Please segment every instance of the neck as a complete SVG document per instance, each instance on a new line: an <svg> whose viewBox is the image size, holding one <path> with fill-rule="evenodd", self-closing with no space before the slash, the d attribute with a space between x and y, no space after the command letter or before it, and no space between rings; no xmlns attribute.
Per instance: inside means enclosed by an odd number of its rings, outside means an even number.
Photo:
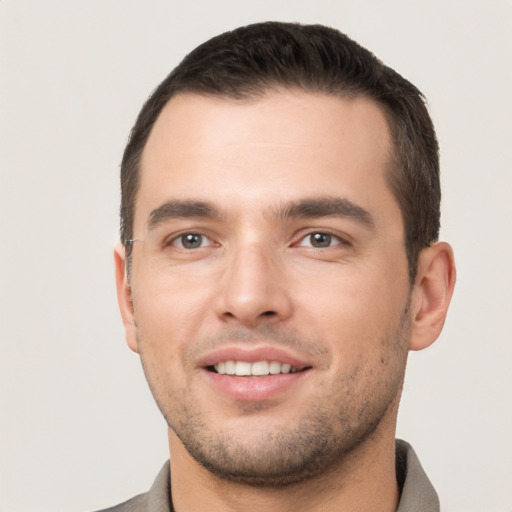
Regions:
<svg viewBox="0 0 512 512"><path fill-rule="evenodd" d="M345 456L338 466L319 476L300 483L278 488L252 486L229 481L219 478L197 463L189 454L171 429L169 433L169 438L171 457L171 491L174 510L178 512L221 510L228 512L244 512L248 510L265 510L269 512L325 512L345 510L355 511L395 512L398 505L399 494L396 480L394 428L378 428L386 426L381 424L373 434L350 453Z"/></svg>

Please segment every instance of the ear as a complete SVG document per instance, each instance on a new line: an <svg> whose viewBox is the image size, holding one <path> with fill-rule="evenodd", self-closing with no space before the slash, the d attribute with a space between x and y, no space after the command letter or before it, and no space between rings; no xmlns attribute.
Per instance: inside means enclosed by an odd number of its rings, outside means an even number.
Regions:
<svg viewBox="0 0 512 512"><path fill-rule="evenodd" d="M456 275L453 251L449 244L443 242L439 242L421 251L418 260L418 272L413 291L412 304L410 350L421 350L431 345L438 337L442 331L454 288Z"/></svg>
<svg viewBox="0 0 512 512"><path fill-rule="evenodd" d="M116 275L117 293L118 302L125 330L126 341L131 350L138 353L138 348L136 332L136 326L135 322L131 288L128 280L125 250L124 246L119 241L114 248L114 255Z"/></svg>

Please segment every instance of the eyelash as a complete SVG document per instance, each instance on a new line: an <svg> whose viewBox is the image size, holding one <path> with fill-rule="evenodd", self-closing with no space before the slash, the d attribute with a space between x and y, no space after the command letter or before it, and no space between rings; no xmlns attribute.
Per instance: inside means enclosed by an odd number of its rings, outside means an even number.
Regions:
<svg viewBox="0 0 512 512"><path fill-rule="evenodd" d="M164 241L163 246L166 247L172 246L177 247L184 250L191 250L203 248L202 242L206 240L210 241L211 244L213 241L211 238L204 234L199 232L185 232ZM183 241L185 237L191 237L194 236L202 238L200 247L195 247L187 249L187 248L183 246ZM176 242L181 240L181 247L175 244Z"/></svg>
<svg viewBox="0 0 512 512"><path fill-rule="evenodd" d="M291 245L293 247L303 247L313 249L327 249L338 246L350 246L351 244L344 238L327 230L314 230L302 235L298 240ZM203 248L209 246L216 246L221 245L215 242L208 236L203 233L190 231L182 233L164 241L162 245L165 247L173 246L183 250L190 251ZM326 237L329 243L326 247L316 247L311 243L307 245L302 245L305 240L310 239L316 235L320 235ZM191 237L193 236L200 237L201 239L200 245L196 247L187 248L183 246L183 241L185 237ZM338 241L333 245L329 244L334 240ZM204 241L209 241L208 245L203 245ZM180 246L175 243L181 241Z"/></svg>
<svg viewBox="0 0 512 512"><path fill-rule="evenodd" d="M299 240L294 246L305 247L313 249L327 249L332 248L338 246L349 246L350 244L346 239L337 234L327 231L316 230L308 233L303 236L301 236ZM312 242L312 238L316 235L324 236L329 242L327 246L323 247L316 247L311 243L307 245L302 245L302 243L308 239ZM331 242L335 239L336 243L331 245Z"/></svg>

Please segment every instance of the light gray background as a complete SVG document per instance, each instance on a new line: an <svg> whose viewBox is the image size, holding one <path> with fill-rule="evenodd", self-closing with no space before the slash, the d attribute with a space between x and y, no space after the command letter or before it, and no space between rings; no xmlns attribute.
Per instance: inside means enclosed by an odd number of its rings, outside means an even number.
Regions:
<svg viewBox="0 0 512 512"><path fill-rule="evenodd" d="M420 87L426 93L441 143L444 193L442 238L453 243L458 263L458 284L444 335L429 350L411 355L397 434L413 443L441 497L444 511L512 511L512 401L510 388L512 368L512 209L512 1L369 1L290 0L144 1L0 0L0 232L1 239L0 294L0 511L81 511L113 504L147 489L167 455L165 425L151 399L136 356L126 348L114 291L112 248L117 237L118 167L125 141L143 100L188 51L214 34L243 24L270 19L330 24L346 32Z"/></svg>

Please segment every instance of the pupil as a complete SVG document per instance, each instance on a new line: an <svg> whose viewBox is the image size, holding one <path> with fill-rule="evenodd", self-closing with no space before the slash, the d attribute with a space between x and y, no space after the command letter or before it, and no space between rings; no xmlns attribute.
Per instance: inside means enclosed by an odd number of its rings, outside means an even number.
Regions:
<svg viewBox="0 0 512 512"><path fill-rule="evenodd" d="M193 234L189 234L184 236L183 235L182 242L184 247L188 249L192 249L200 247L202 240L202 239L201 235Z"/></svg>
<svg viewBox="0 0 512 512"><path fill-rule="evenodd" d="M315 247L329 247L331 242L331 236L327 234L321 233L316 233L312 235L312 245Z"/></svg>

